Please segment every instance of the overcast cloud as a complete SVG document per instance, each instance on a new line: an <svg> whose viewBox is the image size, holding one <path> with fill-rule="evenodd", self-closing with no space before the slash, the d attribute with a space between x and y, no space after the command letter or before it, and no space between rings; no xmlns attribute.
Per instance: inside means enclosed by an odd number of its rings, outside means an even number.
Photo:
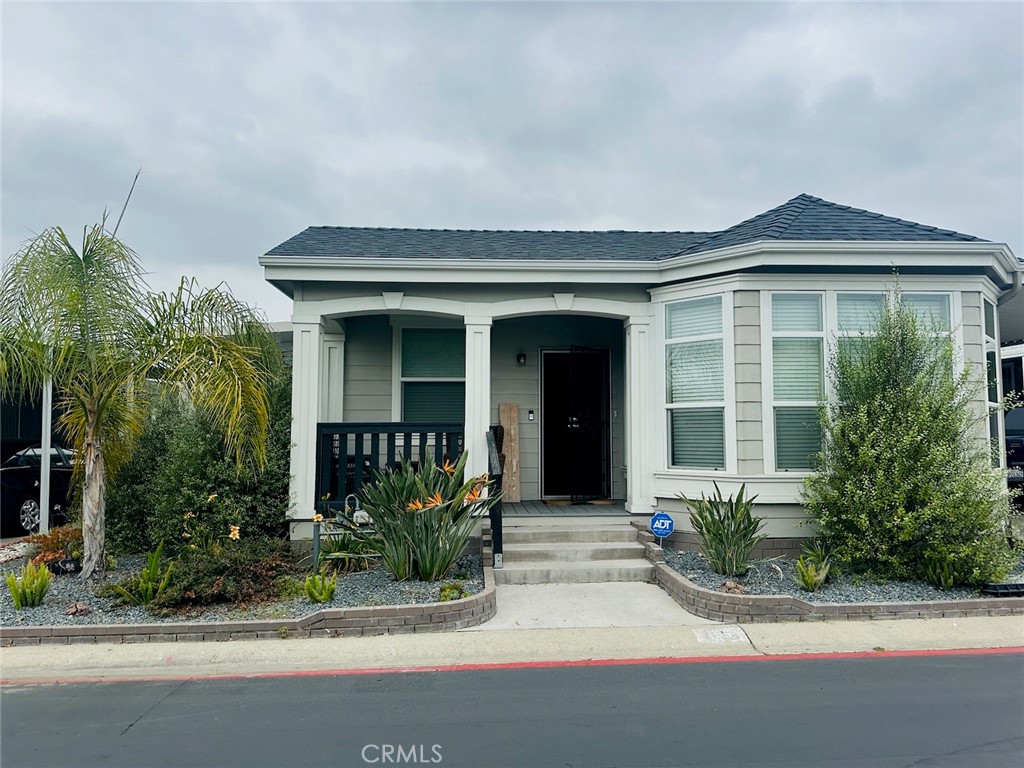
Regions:
<svg viewBox="0 0 1024 768"><path fill-rule="evenodd" d="M289 318L289 301L263 282L258 256L309 225L563 229L721 229L804 193L1006 243L1024 257L1024 7L1020 4L458 4L6 4L2 8L2 245L5 258L31 233L56 224L77 232L108 208L117 215L136 169L144 169L120 234L145 259L154 289L168 289L185 273L209 285L225 279L238 296L261 306L273 321Z"/></svg>

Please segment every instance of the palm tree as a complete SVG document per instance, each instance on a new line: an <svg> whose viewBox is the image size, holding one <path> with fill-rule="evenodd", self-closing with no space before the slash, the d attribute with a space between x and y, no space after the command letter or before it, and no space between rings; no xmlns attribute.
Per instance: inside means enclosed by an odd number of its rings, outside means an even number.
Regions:
<svg viewBox="0 0 1024 768"><path fill-rule="evenodd" d="M152 293L146 285L139 257L106 229L106 218L85 230L80 250L76 250L61 227L50 228L25 243L4 265L0 287L0 392L7 395L41 392L51 382L59 415L55 424L77 456L72 479L81 504L84 544L82 579L105 577L105 483L129 457L144 423L150 399L169 387L209 414L224 431L227 445L239 464L264 465L268 412L266 385L276 370L277 350L271 335L254 311L234 298L224 286L205 291L184 277L174 293Z"/></svg>

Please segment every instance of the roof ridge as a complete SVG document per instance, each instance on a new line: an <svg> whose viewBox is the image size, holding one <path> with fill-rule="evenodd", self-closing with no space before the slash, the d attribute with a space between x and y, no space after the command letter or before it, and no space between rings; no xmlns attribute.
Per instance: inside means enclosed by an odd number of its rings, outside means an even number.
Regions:
<svg viewBox="0 0 1024 768"><path fill-rule="evenodd" d="M821 201L821 199L812 196L805 193L800 194L781 206L783 207L792 205L795 209L785 227L776 234L774 239L779 240L783 239L782 235L784 235L801 215L806 211L813 202Z"/></svg>
<svg viewBox="0 0 1024 768"><path fill-rule="evenodd" d="M439 232L454 233L535 234L594 234L681 235L696 235L715 234L702 231L692 230L656 230L622 229L594 230L552 229L484 229L462 228L379 226L375 227L340 225L311 225L306 229L329 230L349 230L371 232Z"/></svg>

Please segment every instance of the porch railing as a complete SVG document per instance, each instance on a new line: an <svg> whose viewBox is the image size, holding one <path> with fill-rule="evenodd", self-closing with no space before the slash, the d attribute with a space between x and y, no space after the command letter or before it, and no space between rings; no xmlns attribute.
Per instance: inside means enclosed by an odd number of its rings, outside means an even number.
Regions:
<svg viewBox="0 0 1024 768"><path fill-rule="evenodd" d="M464 450L464 425L460 423L385 423L318 423L317 428L317 449L316 498L321 505L332 510L343 509L347 495L354 494L358 497L364 484L372 482L377 471L392 469L402 462L409 462L418 467L430 462L441 465L446 459L454 463Z"/></svg>

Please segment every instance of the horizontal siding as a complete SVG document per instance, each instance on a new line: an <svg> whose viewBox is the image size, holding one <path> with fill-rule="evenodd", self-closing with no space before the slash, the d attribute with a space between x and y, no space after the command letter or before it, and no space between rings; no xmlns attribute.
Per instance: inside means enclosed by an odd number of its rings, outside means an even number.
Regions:
<svg viewBox="0 0 1024 768"><path fill-rule="evenodd" d="M343 417L346 422L358 422L391 421L391 368L392 331L388 316L378 315L348 318L345 323L346 331L344 365L345 375Z"/></svg>
<svg viewBox="0 0 1024 768"><path fill-rule="evenodd" d="M740 474L761 474L764 470L762 418L762 392L760 302L759 291L738 291L733 294L735 331L734 342L736 393L736 415L737 469Z"/></svg>

